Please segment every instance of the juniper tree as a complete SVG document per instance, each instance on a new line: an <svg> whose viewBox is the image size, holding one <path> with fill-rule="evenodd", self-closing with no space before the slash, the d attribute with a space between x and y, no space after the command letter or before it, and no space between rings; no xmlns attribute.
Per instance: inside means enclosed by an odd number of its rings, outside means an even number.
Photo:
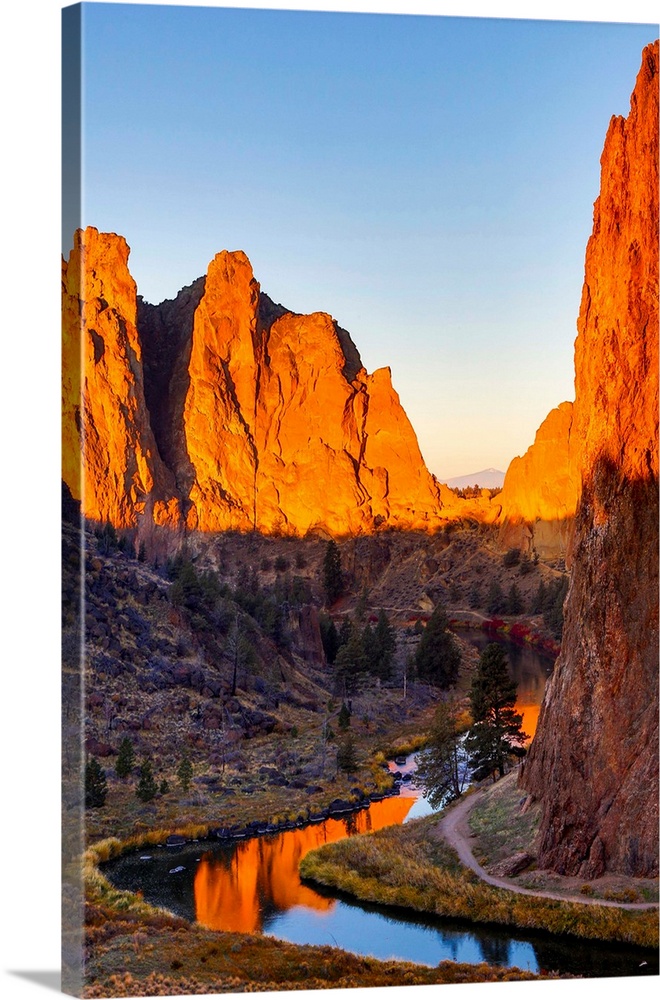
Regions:
<svg viewBox="0 0 660 1000"><path fill-rule="evenodd" d="M356 771L358 766L358 757L354 741L351 734L347 733L338 747L337 754L337 768L347 773L351 773Z"/></svg>
<svg viewBox="0 0 660 1000"><path fill-rule="evenodd" d="M158 787L153 775L152 765L146 757L141 764L141 770L140 779L136 791L136 795L141 801L146 802L151 801L157 793Z"/></svg>
<svg viewBox="0 0 660 1000"><path fill-rule="evenodd" d="M187 753L184 753L177 770L177 776L184 791L187 792L190 786L193 774L193 766Z"/></svg>
<svg viewBox="0 0 660 1000"><path fill-rule="evenodd" d="M124 737L120 744L115 769L117 776L123 779L130 775L135 765L135 755L133 745L129 737Z"/></svg>
<svg viewBox="0 0 660 1000"><path fill-rule="evenodd" d="M336 602L343 592L343 582L341 568L341 557L339 548L337 544L334 540L330 540L327 545L323 566L323 577L326 600L328 607Z"/></svg>
<svg viewBox="0 0 660 1000"><path fill-rule="evenodd" d="M495 780L506 773L507 763L511 756L521 756L525 754L524 744L528 737L522 730L522 716L515 711L517 684L510 676L505 654L501 646L491 642L481 654L476 674L473 678L470 693L470 701L473 724L467 735L466 744L474 777L479 780L491 774Z"/></svg>
<svg viewBox="0 0 660 1000"><path fill-rule="evenodd" d="M107 795L107 782L105 772L101 767L97 759L93 757L87 759L85 770L85 804L86 808L98 808L104 805Z"/></svg>
<svg viewBox="0 0 660 1000"><path fill-rule="evenodd" d="M443 608L439 604L431 616L418 645L415 658L419 678L444 690L452 686L457 680L460 663L460 651L456 642L448 627L448 620Z"/></svg>

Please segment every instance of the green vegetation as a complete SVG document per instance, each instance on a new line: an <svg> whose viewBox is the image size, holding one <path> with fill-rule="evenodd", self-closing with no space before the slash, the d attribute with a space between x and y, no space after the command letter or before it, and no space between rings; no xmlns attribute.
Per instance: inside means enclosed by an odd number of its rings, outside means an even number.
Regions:
<svg viewBox="0 0 660 1000"><path fill-rule="evenodd" d="M180 784L185 793L187 792L191 783L193 775L193 768L192 763L188 754L184 753L177 769L177 775Z"/></svg>
<svg viewBox="0 0 660 1000"><path fill-rule="evenodd" d="M466 720L455 702L441 702L438 706L432 723L426 748L417 756L418 764L416 778L423 786L431 806L437 810L446 798L450 801L459 797L464 789L468 777L466 768L462 766L460 747L461 737L466 729Z"/></svg>
<svg viewBox="0 0 660 1000"><path fill-rule="evenodd" d="M341 568L341 557L339 548L337 544L334 540L330 540L327 545L326 551L323 564L323 580L326 603L329 607L336 602L343 593L343 580Z"/></svg>
<svg viewBox="0 0 660 1000"><path fill-rule="evenodd" d="M117 776L123 779L130 775L135 765L135 754L133 744L129 737L124 737L120 744L115 769Z"/></svg>
<svg viewBox="0 0 660 1000"><path fill-rule="evenodd" d="M158 787L154 778L151 764L149 760L145 758L141 765L141 771L140 778L135 795L143 802L148 802L154 798L158 791Z"/></svg>
<svg viewBox="0 0 660 1000"><path fill-rule="evenodd" d="M327 845L306 855L299 866L302 877L350 894L361 900L387 905L407 907L416 911L486 923L549 931L554 934L594 940L623 942L647 948L658 947L657 911L633 911L526 896L490 886L461 865L456 854L436 835L437 815L427 818Z"/></svg>
<svg viewBox="0 0 660 1000"><path fill-rule="evenodd" d="M104 806L107 795L107 782L105 773L98 761L94 756L87 760L85 770L85 804L86 808L98 808Z"/></svg>
<svg viewBox="0 0 660 1000"><path fill-rule="evenodd" d="M337 748L337 765L338 769L348 774L354 773L359 768L359 761L354 738L348 731Z"/></svg>
<svg viewBox="0 0 660 1000"><path fill-rule="evenodd" d="M459 648L449 629L447 616L442 606L437 605L423 633L416 652L415 659L419 678L445 691L457 681L461 657Z"/></svg>
<svg viewBox="0 0 660 1000"><path fill-rule="evenodd" d="M479 781L488 776L501 777L506 773L508 761L511 756L521 757L525 752L523 745L528 736L522 732L522 716L515 712L517 686L510 676L504 651L500 645L491 642L480 656L477 672L473 679L470 692L470 703L473 722L466 739L466 745L474 778Z"/></svg>

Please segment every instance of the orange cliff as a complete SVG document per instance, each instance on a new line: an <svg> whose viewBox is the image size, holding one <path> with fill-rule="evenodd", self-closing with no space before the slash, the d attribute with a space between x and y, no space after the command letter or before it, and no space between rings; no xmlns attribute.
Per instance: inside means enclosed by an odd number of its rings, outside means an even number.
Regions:
<svg viewBox="0 0 660 1000"><path fill-rule="evenodd" d="M369 532L382 525L425 530L466 512L465 506L427 471L412 427L391 384L389 368L368 374L349 335L327 314L298 315L276 305L261 291L245 253L224 251L215 256L205 277L156 307L140 299L127 267L128 248L123 238L89 228L77 234L74 250L64 269L64 477L88 518L135 529L145 538L154 524L205 531L233 529L298 534L316 530L336 535ZM80 481L79 426L84 411L83 486ZM483 509L484 520L495 515L483 498L466 513ZM76 352L82 338L82 371Z"/></svg>
<svg viewBox="0 0 660 1000"><path fill-rule="evenodd" d="M572 402L564 402L550 412L538 430L533 444L522 457L514 457L507 470L502 490L497 499L501 506L499 540L503 548L517 547L527 552L534 552L544 559L555 559L566 556L578 498L579 486L578 453L581 445L572 434L573 406Z"/></svg>
<svg viewBox="0 0 660 1000"><path fill-rule="evenodd" d="M135 527L143 513L158 523L178 520L178 504L173 495L173 480L160 459L151 428L144 397L141 345L136 326L136 288L127 266L129 249L123 238L89 229L77 232L69 261L63 263L63 351L62 418L63 477L88 518L122 528Z"/></svg>
<svg viewBox="0 0 660 1000"><path fill-rule="evenodd" d="M658 875L658 169L658 42L645 48L628 118L612 118L602 154L601 193L595 204L593 233L588 244L575 354L575 400L571 429L580 476L580 491L568 556L571 574L561 652L546 691L537 731L520 783L543 806L538 864L589 880L607 871L649 876Z"/></svg>

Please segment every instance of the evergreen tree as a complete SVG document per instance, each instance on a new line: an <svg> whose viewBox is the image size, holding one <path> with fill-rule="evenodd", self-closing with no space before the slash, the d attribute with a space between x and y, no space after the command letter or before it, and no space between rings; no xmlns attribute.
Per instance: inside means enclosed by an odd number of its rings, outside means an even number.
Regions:
<svg viewBox="0 0 660 1000"><path fill-rule="evenodd" d="M448 620L443 608L439 604L434 611L422 635L415 657L418 674L421 679L444 690L448 689L456 682L460 665L460 650L452 634L448 629Z"/></svg>
<svg viewBox="0 0 660 1000"><path fill-rule="evenodd" d="M392 668L396 646L396 634L394 629L391 625L385 611L380 609L375 630L375 634L378 656L375 673L383 680L390 680L392 673Z"/></svg>
<svg viewBox="0 0 660 1000"><path fill-rule="evenodd" d="M507 606L506 597L499 582L495 580L490 584L486 599L486 608L489 614L501 614L505 613Z"/></svg>
<svg viewBox="0 0 660 1000"><path fill-rule="evenodd" d="M468 778L468 771L465 765L465 755L461 748L461 740L463 729L460 725L457 705L453 702L441 702L436 710L426 747L418 754L417 762L416 780L423 785L426 796L433 809L439 809L446 799L452 801L460 796Z"/></svg>
<svg viewBox="0 0 660 1000"><path fill-rule="evenodd" d="M120 744L115 769L117 776L123 779L130 775L135 765L135 755L133 745L129 737L124 737Z"/></svg>
<svg viewBox="0 0 660 1000"><path fill-rule="evenodd" d="M469 606L474 609L480 607L481 603L481 585L477 582L473 582L469 589L468 598Z"/></svg>
<svg viewBox="0 0 660 1000"><path fill-rule="evenodd" d="M322 643L327 663L333 665L339 648L339 636L334 622L329 615L322 614L319 619L319 625Z"/></svg>
<svg viewBox="0 0 660 1000"><path fill-rule="evenodd" d="M337 719L339 728L343 731L346 731L350 725L351 714L345 702L342 702L341 708L338 714L338 718Z"/></svg>
<svg viewBox="0 0 660 1000"><path fill-rule="evenodd" d="M338 747L337 752L337 768L347 773L352 773L356 771L359 763L355 744L351 734L347 733Z"/></svg>
<svg viewBox="0 0 660 1000"><path fill-rule="evenodd" d="M347 616L343 618L338 634L338 647L340 648L348 643L354 631L354 626L351 618Z"/></svg>
<svg viewBox="0 0 660 1000"><path fill-rule="evenodd" d="M563 630L563 607L568 588L568 577L562 577L549 585L544 603L543 612L544 623L554 637L559 640L561 638Z"/></svg>
<svg viewBox="0 0 660 1000"><path fill-rule="evenodd" d="M514 581L510 587L507 599L507 610L509 615L517 615L521 613L523 609L523 602L521 593L516 583Z"/></svg>
<svg viewBox="0 0 660 1000"><path fill-rule="evenodd" d="M341 568L341 557L339 548L337 544L334 540L330 540L327 545L323 566L323 572L324 588L326 599L326 605L331 606L343 594L343 582Z"/></svg>
<svg viewBox="0 0 660 1000"><path fill-rule="evenodd" d="M193 767L187 752L184 752L177 771L177 776L184 791L187 792L191 783L193 775Z"/></svg>
<svg viewBox="0 0 660 1000"><path fill-rule="evenodd" d="M163 779L159 787L159 791L161 795L166 795L169 791L169 785L166 779Z"/></svg>
<svg viewBox="0 0 660 1000"><path fill-rule="evenodd" d="M510 677L506 657L500 645L491 642L481 655L470 691L470 701L473 723L466 739L466 745L470 758L470 766L476 779L480 780L490 774L496 779L505 775L508 758L512 755L523 756L525 752L523 744L529 738L522 730L522 716L514 711L518 684Z"/></svg>
<svg viewBox="0 0 660 1000"><path fill-rule="evenodd" d="M350 623L350 633L348 639L339 649L334 662L335 675L343 695L353 694L364 681L367 668L367 663L361 633Z"/></svg>
<svg viewBox="0 0 660 1000"><path fill-rule="evenodd" d="M544 582L542 579L538 585L537 589L530 602L530 614L542 614L545 605L546 597L546 587Z"/></svg>
<svg viewBox="0 0 660 1000"><path fill-rule="evenodd" d="M86 808L95 808L102 807L105 802L107 794L107 782L105 772L101 767L97 759L93 757L87 759L85 770L85 804Z"/></svg>
<svg viewBox="0 0 660 1000"><path fill-rule="evenodd" d="M136 791L136 795L141 801L146 802L151 801L155 796L158 790L158 787L154 778L151 763L146 757L141 764L141 773L139 782Z"/></svg>

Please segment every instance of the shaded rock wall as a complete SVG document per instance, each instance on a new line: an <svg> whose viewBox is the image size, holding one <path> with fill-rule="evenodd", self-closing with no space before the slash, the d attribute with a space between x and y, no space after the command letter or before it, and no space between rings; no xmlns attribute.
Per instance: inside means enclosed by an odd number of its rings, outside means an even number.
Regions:
<svg viewBox="0 0 660 1000"><path fill-rule="evenodd" d="M584 284L575 353L576 393L571 434L580 444L581 489L570 552L571 576L561 653L546 692L538 728L522 778L522 785L543 804L539 862L560 872L592 879L606 870L649 876L658 871L658 43L645 49L628 117L611 120L602 158L601 192L594 209L594 229L587 247Z"/></svg>

